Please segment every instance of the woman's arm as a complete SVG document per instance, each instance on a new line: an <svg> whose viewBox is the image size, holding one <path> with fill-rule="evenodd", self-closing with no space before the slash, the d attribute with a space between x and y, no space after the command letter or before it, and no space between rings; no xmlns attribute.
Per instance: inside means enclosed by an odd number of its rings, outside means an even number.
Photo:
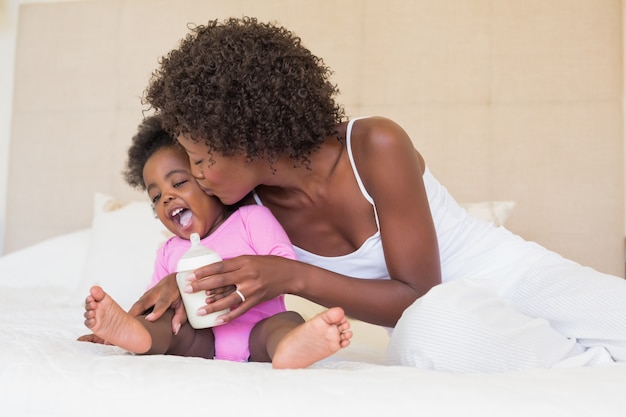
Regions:
<svg viewBox="0 0 626 417"><path fill-rule="evenodd" d="M392 280L399 281L411 288L420 296L441 282L441 273L438 242L423 179L425 164L423 159L404 130L394 122L383 118L368 118L355 123L353 130L353 153L356 165L366 189L374 200L378 214L386 263Z"/></svg>
<svg viewBox="0 0 626 417"><path fill-rule="evenodd" d="M310 299L320 292L324 296L316 301L326 306L339 305L345 308L351 315L372 323L394 326L404 310L417 299L441 282L441 270L437 237L423 180L424 162L405 131L395 123L385 118L366 118L354 123L351 134L351 148L357 170L365 188L374 201L379 220L381 238L390 280L359 280L350 279L343 285L339 279L333 279L334 284L330 287L323 282L312 278L306 281L309 287L318 284L321 288L304 290Z"/></svg>

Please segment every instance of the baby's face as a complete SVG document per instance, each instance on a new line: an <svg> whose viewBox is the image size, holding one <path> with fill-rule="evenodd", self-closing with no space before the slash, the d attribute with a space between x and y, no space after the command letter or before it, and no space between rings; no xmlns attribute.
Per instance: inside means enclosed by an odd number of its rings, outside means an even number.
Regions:
<svg viewBox="0 0 626 417"><path fill-rule="evenodd" d="M165 147L156 151L147 161L143 170L143 177L149 197L154 206L157 216L167 229L181 238L188 239L193 232L197 233L202 237L207 236L224 211L223 206L217 199L206 194L200 187L190 172L188 158L185 152L177 147Z"/></svg>

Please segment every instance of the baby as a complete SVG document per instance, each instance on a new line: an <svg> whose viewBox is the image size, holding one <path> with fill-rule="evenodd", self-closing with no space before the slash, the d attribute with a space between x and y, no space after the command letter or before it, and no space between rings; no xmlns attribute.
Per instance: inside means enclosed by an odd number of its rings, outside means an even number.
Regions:
<svg viewBox="0 0 626 417"><path fill-rule="evenodd" d="M274 368L303 368L329 356L349 345L352 334L343 310L337 306L325 311L305 322L298 312L286 311L283 295L256 306L237 318L225 324L207 329L194 329L187 323L172 330L171 324L174 313L172 309L155 321L147 314L138 317L128 314L99 286L93 286L85 301L85 324L93 333L78 340L112 344L137 354L167 354L242 361L271 362ZM174 275L177 261L189 247L189 237L194 232L200 235L203 244L216 250L223 259L246 254L271 255L295 258L292 246L285 232L267 208L255 205L236 207L224 206L220 201L204 192L191 174L187 154L161 127L159 119L154 115L144 120L130 147L126 179L129 184L147 190L157 217L174 235L158 251L151 287L166 277L175 285ZM232 292L220 294L220 297L235 297L245 303L245 298L234 287Z"/></svg>

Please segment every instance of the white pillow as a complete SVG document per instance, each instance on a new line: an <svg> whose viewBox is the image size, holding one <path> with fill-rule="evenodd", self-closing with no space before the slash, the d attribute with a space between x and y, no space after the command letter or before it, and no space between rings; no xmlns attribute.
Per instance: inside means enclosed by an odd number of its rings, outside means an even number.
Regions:
<svg viewBox="0 0 626 417"><path fill-rule="evenodd" d="M84 229L48 239L22 249L0 257L0 286L15 288L52 287L57 287L67 293L74 290L79 283L84 266L91 234L90 229Z"/></svg>
<svg viewBox="0 0 626 417"><path fill-rule="evenodd" d="M76 303L82 303L91 286L95 284L99 285L117 301L126 311L142 295L151 280L156 252L159 247L171 234L156 217L148 202L131 202L124 204L105 194L96 193L94 197L94 208L90 243L80 285L75 295Z"/></svg>
<svg viewBox="0 0 626 417"><path fill-rule="evenodd" d="M464 203L460 205L467 210L471 215L493 223L497 226L502 226L510 215L511 212L515 206L515 201L486 201L488 202L470 203Z"/></svg>

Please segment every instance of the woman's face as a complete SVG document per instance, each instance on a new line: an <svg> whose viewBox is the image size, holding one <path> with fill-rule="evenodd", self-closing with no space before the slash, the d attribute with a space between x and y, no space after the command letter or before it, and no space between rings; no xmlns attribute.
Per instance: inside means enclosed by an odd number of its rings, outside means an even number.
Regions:
<svg viewBox="0 0 626 417"><path fill-rule="evenodd" d="M244 155L224 156L217 153L210 153L207 145L200 141L195 141L181 134L177 139L188 155L192 174L202 189L209 195L215 196L224 204L229 205L237 203L258 185L254 168Z"/></svg>
<svg viewBox="0 0 626 417"><path fill-rule="evenodd" d="M189 239L192 233L198 233L202 238L208 235L216 223L222 219L225 207L215 198L205 194L193 177L189 168L188 158L183 150L176 147L165 147L158 150L147 160L143 170L144 183L157 215L159 219L169 231L184 239Z"/></svg>

